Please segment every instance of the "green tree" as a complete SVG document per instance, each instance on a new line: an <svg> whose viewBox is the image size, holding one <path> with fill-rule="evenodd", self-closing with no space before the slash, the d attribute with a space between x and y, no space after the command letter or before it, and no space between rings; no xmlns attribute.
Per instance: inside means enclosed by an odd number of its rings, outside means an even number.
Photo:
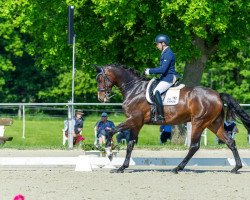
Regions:
<svg viewBox="0 0 250 200"><path fill-rule="evenodd" d="M156 1L144 0L112 0L108 1L100 0L55 1L43 0L38 1L32 0L22 0L18 1L2 0L0 6L4 12L0 13L0 68L4 73L6 78L0 77L0 87L5 84L3 98L16 101L40 101L65 102L71 98L72 46L67 45L67 5L73 5L75 9L76 55L76 72L75 89L76 101L96 101L96 88L95 73L91 65L96 64L101 65L118 62L133 67L143 73L145 67L154 67L158 65L160 54L156 49L153 40L158 33L167 33L171 39L171 47L177 55L177 68L180 74L183 74L183 81L189 85L199 85L204 74L202 84L221 91L233 92L244 102L249 101L249 19L247 1L239 0L231 1L225 0L221 1L207 0L160 0ZM120 101L120 96L115 96L115 101ZM14 77L16 82L11 82Z"/></svg>
<svg viewBox="0 0 250 200"><path fill-rule="evenodd" d="M228 80L224 79L224 85L216 84L210 86L220 91L226 91L236 95L244 102L249 101L249 95L245 93L249 91L249 72L250 68L248 59L249 51L249 35L250 29L248 25L249 19L249 7L247 2L242 0L230 1L196 0L144 1L125 1L127 0L112 1L92 0L96 4L95 11L105 18L104 24L111 32L113 39L119 38L114 44L119 44L124 50L124 54L123 58L126 63L129 63L127 52L131 52L136 65L141 67L148 64L152 66L157 64L156 54L152 48L152 38L158 33L168 33L172 39L171 46L176 52L179 71L184 68L183 77L183 82L191 86L199 85L201 81L204 70L210 73L211 79L220 79L220 74L227 70ZM208 81L204 79L203 83L209 87ZM212 73L214 68L218 69L216 73Z"/></svg>
<svg viewBox="0 0 250 200"><path fill-rule="evenodd" d="M0 80L0 90L2 94L3 92L3 86L4 86L6 82L5 78L7 73L13 71L15 68L12 61L12 57L20 57L23 55L22 42L19 37L19 33L15 30L17 26L14 24L12 19L16 17L15 15L10 15L9 10L10 12L10 9L16 10L16 6L9 0L10 1L1 1L0 4L0 11L1 9L0 16L0 69L1 73Z"/></svg>

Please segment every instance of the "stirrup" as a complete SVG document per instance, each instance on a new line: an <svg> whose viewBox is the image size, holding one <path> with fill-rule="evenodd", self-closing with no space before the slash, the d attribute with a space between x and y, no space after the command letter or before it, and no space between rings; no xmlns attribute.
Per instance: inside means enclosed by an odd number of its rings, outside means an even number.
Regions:
<svg viewBox="0 0 250 200"><path fill-rule="evenodd" d="M165 118L163 116L159 115L158 114L157 119L160 121L165 121Z"/></svg>
<svg viewBox="0 0 250 200"><path fill-rule="evenodd" d="M164 122L165 120L165 118L161 115L156 115L155 118L157 122Z"/></svg>

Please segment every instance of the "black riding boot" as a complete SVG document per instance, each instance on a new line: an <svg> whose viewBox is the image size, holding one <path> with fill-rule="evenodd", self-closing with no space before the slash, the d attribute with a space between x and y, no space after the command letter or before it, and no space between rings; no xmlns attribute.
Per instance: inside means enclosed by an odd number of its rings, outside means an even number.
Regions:
<svg viewBox="0 0 250 200"><path fill-rule="evenodd" d="M156 92L154 96L155 101L157 108L157 115L158 113L157 117L157 121L164 121L164 114L163 103L161 97L161 95L159 91L156 91Z"/></svg>

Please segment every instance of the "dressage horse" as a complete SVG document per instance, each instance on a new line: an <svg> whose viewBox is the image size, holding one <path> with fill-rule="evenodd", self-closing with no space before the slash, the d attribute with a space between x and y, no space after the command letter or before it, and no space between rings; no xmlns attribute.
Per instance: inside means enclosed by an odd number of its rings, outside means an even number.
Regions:
<svg viewBox="0 0 250 200"><path fill-rule="evenodd" d="M229 134L228 136L224 128L224 121L225 113L223 104L227 103L227 113L236 114L241 120L247 129L250 130L250 118L241 108L237 102L229 94L223 93L218 93L211 89L199 86L195 87L188 87L186 86L180 90L179 103L176 105L164 106L165 120L154 124L167 124L176 125L191 122L192 126L191 142L188 154L178 166L172 170L175 174L184 169L184 168L188 162L200 147L201 134L206 127L213 132L217 137L225 143L232 152L236 162L236 166L230 171L235 174L243 166L234 141ZM131 155L134 145L138 140L138 134L143 125L152 123L150 115L150 105L146 99L146 89L148 84L147 80L132 69L128 69L123 66L115 65L105 65L107 66L99 67L95 66L97 75L96 77L98 88L98 99L102 102L108 102L113 86L117 86L121 92L123 97L123 107L126 117L125 121L117 126L111 131L106 144L106 149L109 155L109 158L112 159L111 146L111 139L114 134L123 130L130 129L130 136L127 148L125 161L121 167L114 171L120 173L124 172L124 169L128 168Z"/></svg>

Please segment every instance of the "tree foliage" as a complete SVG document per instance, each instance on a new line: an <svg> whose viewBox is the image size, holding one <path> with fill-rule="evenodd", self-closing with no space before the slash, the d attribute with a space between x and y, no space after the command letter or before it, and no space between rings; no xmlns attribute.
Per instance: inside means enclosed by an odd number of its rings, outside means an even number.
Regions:
<svg viewBox="0 0 250 200"><path fill-rule="evenodd" d="M154 67L158 65L160 54L156 49L153 41L156 34L167 33L171 39L171 47L176 54L178 72L183 75L183 81L189 85L204 85L220 91L225 91L235 95L242 102L250 102L249 89L250 72L249 57L249 12L247 1L241 0L230 1L226 0L221 1L209 0L159 0L155 1L145 0L79 0L75 1L23 0L16 1L8 0L1 0L0 5L1 10L0 17L0 69L4 75L0 78L1 97L3 101L28 102L34 101L53 102L64 102L70 100L71 94L72 46L67 44L67 5L73 5L75 9L76 57L76 67L75 94L77 102L89 102L97 101L95 75L92 65L97 64L102 65L110 63L119 63L127 65L143 72L145 67ZM120 96L116 94L114 101L120 101Z"/></svg>

